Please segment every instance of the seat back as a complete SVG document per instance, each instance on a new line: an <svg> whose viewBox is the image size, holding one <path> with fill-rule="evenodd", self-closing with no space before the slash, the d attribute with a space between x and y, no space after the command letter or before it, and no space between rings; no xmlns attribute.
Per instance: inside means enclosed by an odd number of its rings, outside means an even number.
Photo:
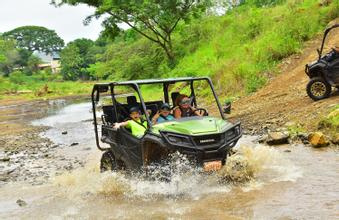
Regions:
<svg viewBox="0 0 339 220"><path fill-rule="evenodd" d="M117 122L117 120L115 112L115 107L114 109L113 105L109 105L107 106L102 106L103 112L104 114L104 118L107 123L111 123L112 124L116 122Z"/></svg>
<svg viewBox="0 0 339 220"><path fill-rule="evenodd" d="M135 106L139 106L138 101L137 103L137 98L134 96L128 96L127 98L127 102L128 108L134 107Z"/></svg>
<svg viewBox="0 0 339 220"><path fill-rule="evenodd" d="M172 91L171 96L173 107L175 107L175 103L176 99L180 93L178 92L173 92Z"/></svg>

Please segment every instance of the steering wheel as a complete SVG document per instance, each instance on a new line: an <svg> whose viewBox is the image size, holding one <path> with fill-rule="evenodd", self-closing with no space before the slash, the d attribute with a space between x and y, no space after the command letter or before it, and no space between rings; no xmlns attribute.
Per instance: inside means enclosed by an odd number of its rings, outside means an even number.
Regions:
<svg viewBox="0 0 339 220"><path fill-rule="evenodd" d="M202 108L197 108L193 111L196 112L200 113L199 114L199 115L204 116L208 116L208 113L206 109Z"/></svg>

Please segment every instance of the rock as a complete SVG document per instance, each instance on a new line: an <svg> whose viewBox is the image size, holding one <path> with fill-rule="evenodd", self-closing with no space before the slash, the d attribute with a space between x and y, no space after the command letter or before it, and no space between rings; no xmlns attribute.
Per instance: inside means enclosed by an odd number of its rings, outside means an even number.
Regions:
<svg viewBox="0 0 339 220"><path fill-rule="evenodd" d="M336 145L339 145L339 134L337 134L332 138L331 142Z"/></svg>
<svg viewBox="0 0 339 220"><path fill-rule="evenodd" d="M306 145L307 144L309 144L308 136L310 136L306 133L299 133L298 132L297 137L302 143Z"/></svg>
<svg viewBox="0 0 339 220"><path fill-rule="evenodd" d="M5 162L11 161L9 160L11 159L7 156L3 156L5 157L1 157L0 160L0 161Z"/></svg>
<svg viewBox="0 0 339 220"><path fill-rule="evenodd" d="M84 151L87 151L92 149L89 147L83 148Z"/></svg>
<svg viewBox="0 0 339 220"><path fill-rule="evenodd" d="M325 135L321 132L313 132L315 133L311 133L308 137L309 142L310 142L313 147L320 147L327 146L329 143Z"/></svg>
<svg viewBox="0 0 339 220"><path fill-rule="evenodd" d="M79 144L80 143L75 142L70 145L71 146L75 146Z"/></svg>
<svg viewBox="0 0 339 220"><path fill-rule="evenodd" d="M283 151L289 153L292 151L288 149L286 150Z"/></svg>
<svg viewBox="0 0 339 220"><path fill-rule="evenodd" d="M6 175L1 174L0 177L0 181L5 182L9 180L9 177Z"/></svg>
<svg viewBox="0 0 339 220"><path fill-rule="evenodd" d="M268 135L264 135L262 136L257 139L258 143L265 143L267 141L268 137Z"/></svg>
<svg viewBox="0 0 339 220"><path fill-rule="evenodd" d="M62 135L66 135L68 132L67 131L63 131L62 134Z"/></svg>
<svg viewBox="0 0 339 220"><path fill-rule="evenodd" d="M267 137L266 143L269 145L275 145L288 144L289 137L290 137L288 133L286 132L269 132L268 135L268 139Z"/></svg>
<svg viewBox="0 0 339 220"><path fill-rule="evenodd" d="M19 199L15 202L21 207L28 205L27 204L24 200L20 199Z"/></svg>

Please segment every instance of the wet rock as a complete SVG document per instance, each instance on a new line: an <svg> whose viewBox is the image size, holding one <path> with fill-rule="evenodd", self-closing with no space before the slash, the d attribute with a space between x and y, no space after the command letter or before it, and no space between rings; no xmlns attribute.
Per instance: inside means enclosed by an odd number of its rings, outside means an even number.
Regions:
<svg viewBox="0 0 339 220"><path fill-rule="evenodd" d="M69 134L68 133L67 131L63 131L62 134L63 135Z"/></svg>
<svg viewBox="0 0 339 220"><path fill-rule="evenodd" d="M267 137L266 143L269 145L277 145L286 144L290 143L288 141L290 136L289 135L287 132L269 132L268 135L268 139Z"/></svg>
<svg viewBox="0 0 339 220"><path fill-rule="evenodd" d="M76 142L75 142L70 145L71 146L75 146L80 144Z"/></svg>
<svg viewBox="0 0 339 220"><path fill-rule="evenodd" d="M326 137L322 132L313 132L315 133L311 133L308 137L309 142L310 142L313 147L323 147L328 145L329 143L329 142Z"/></svg>
<svg viewBox="0 0 339 220"><path fill-rule="evenodd" d="M306 145L307 144L309 144L308 136L310 136L306 133L299 133L298 132L297 137L302 143Z"/></svg>
<svg viewBox="0 0 339 220"><path fill-rule="evenodd" d="M57 145L52 145L51 148L57 148L59 146Z"/></svg>
<svg viewBox="0 0 339 220"><path fill-rule="evenodd" d="M339 145L339 134L337 134L332 138L331 142L336 145Z"/></svg>
<svg viewBox="0 0 339 220"><path fill-rule="evenodd" d="M6 162L10 161L10 158L8 156L4 156L0 158L1 163L2 162Z"/></svg>
<svg viewBox="0 0 339 220"><path fill-rule="evenodd" d="M7 175L5 175L1 174L0 177L0 181L5 182L7 182L9 180L9 176Z"/></svg>
<svg viewBox="0 0 339 220"><path fill-rule="evenodd" d="M19 199L15 202L21 207L28 205L27 204L24 200L20 199Z"/></svg>
<svg viewBox="0 0 339 220"><path fill-rule="evenodd" d="M264 136L259 137L257 141L259 142L257 143L265 143L267 141L268 137L268 135L262 135Z"/></svg>

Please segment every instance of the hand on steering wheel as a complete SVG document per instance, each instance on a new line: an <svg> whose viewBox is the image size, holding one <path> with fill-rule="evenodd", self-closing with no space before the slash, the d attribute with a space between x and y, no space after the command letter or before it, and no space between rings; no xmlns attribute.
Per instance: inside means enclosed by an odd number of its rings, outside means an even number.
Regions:
<svg viewBox="0 0 339 220"><path fill-rule="evenodd" d="M197 113L201 116L208 116L208 113L206 109L202 108L197 108L193 111L195 112L199 112Z"/></svg>

